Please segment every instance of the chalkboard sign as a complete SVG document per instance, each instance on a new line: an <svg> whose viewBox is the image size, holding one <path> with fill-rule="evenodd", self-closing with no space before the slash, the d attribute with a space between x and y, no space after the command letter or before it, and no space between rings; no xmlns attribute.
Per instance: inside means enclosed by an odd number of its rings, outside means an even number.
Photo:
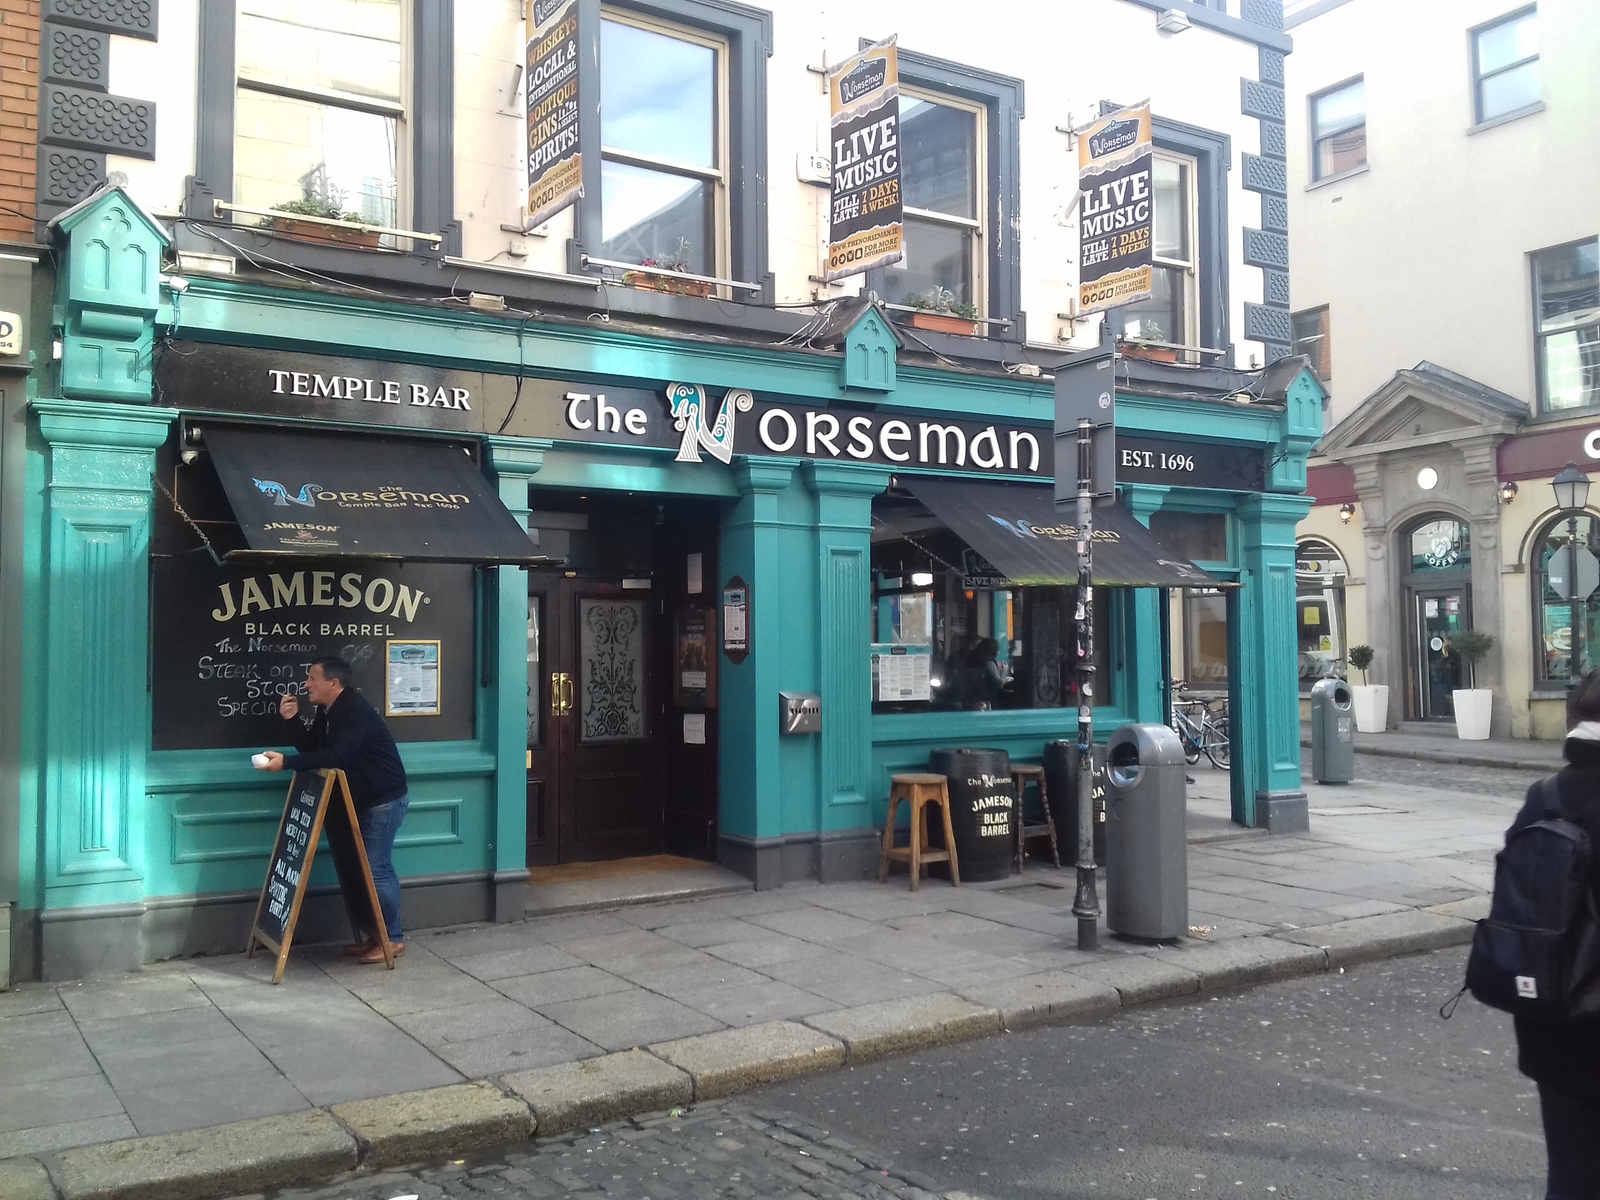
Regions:
<svg viewBox="0 0 1600 1200"><path fill-rule="evenodd" d="M472 566L343 559L216 565L204 554L191 553L153 559L153 749L269 748L289 743L287 725L276 713L280 696L300 692L309 664L319 657L339 656L353 664L356 686L382 708L386 685L386 643L398 639L440 641L437 715L406 716L388 723L397 741L469 740L474 736L475 640L474 572ZM301 700L302 721L312 720L312 706Z"/></svg>
<svg viewBox="0 0 1600 1200"><path fill-rule="evenodd" d="M373 931L391 970L394 960L344 772L332 769L294 773L246 949L249 958L260 943L278 955L272 982L281 980L308 883L317 846L323 832L327 832L353 931Z"/></svg>

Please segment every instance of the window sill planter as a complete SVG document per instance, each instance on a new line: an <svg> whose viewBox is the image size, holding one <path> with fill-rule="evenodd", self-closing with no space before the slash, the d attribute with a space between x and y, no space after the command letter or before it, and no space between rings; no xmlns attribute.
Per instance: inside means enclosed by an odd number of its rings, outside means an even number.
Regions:
<svg viewBox="0 0 1600 1200"><path fill-rule="evenodd" d="M1176 363L1178 359L1178 349L1172 348L1131 344L1125 344L1120 347L1120 352L1126 357L1140 358L1151 361L1167 363Z"/></svg>
<svg viewBox="0 0 1600 1200"><path fill-rule="evenodd" d="M347 229L315 222L299 220L291 216L275 216L271 218L272 231L300 240L377 249L380 244L380 234L376 231L353 226Z"/></svg>
<svg viewBox="0 0 1600 1200"><path fill-rule="evenodd" d="M1385 685L1351 685L1352 703L1357 731L1364 733L1382 733L1386 728L1389 686Z"/></svg>
<svg viewBox="0 0 1600 1200"><path fill-rule="evenodd" d="M908 314L908 323L915 328L959 336L975 336L977 329L976 321L953 315L928 311L917 311Z"/></svg>
<svg viewBox="0 0 1600 1200"><path fill-rule="evenodd" d="M623 274L622 279L624 285L640 290L653 291L667 294L686 295L707 298L712 295L712 284L690 280L680 280L639 271L630 271Z"/></svg>
<svg viewBox="0 0 1600 1200"><path fill-rule="evenodd" d="M1493 691L1489 689L1459 689L1452 692L1458 738L1462 740L1488 740L1490 736Z"/></svg>

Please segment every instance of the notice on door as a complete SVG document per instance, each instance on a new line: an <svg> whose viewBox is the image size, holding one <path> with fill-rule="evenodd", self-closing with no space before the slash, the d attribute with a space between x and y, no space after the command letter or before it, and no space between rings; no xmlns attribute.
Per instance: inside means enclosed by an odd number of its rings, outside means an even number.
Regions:
<svg viewBox="0 0 1600 1200"><path fill-rule="evenodd" d="M877 681L876 697L879 702L924 701L931 699L931 677L932 645L904 645L879 643L873 645L873 663Z"/></svg>
<svg viewBox="0 0 1600 1200"><path fill-rule="evenodd" d="M437 641L408 641L390 640L386 644L386 716L436 716L440 714L439 668L441 643Z"/></svg>

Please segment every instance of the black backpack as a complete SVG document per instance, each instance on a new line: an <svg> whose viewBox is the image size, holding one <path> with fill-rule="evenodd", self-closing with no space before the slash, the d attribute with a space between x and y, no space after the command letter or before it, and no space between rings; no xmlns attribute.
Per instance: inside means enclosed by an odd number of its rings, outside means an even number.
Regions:
<svg viewBox="0 0 1600 1200"><path fill-rule="evenodd" d="M1485 1005L1542 1022L1557 1023L1600 1016L1600 921L1597 917L1592 876L1592 848L1588 833L1563 815L1555 776L1538 784L1544 809L1543 818L1511 834L1497 856L1490 915L1477 923L1466 970L1465 988Z"/></svg>

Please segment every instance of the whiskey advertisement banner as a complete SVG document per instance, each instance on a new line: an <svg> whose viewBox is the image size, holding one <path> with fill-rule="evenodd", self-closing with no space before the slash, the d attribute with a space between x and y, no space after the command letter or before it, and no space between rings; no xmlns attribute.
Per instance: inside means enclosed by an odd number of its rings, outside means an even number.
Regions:
<svg viewBox="0 0 1600 1200"><path fill-rule="evenodd" d="M829 73L831 120L831 187L830 232L826 277L830 282L900 261L903 256L903 220L899 126L899 93L896 37L892 36L845 60Z"/></svg>
<svg viewBox="0 0 1600 1200"><path fill-rule="evenodd" d="M527 226L534 229L582 197L582 164L579 142L578 0L527 0L525 15L529 35L526 48Z"/></svg>
<svg viewBox="0 0 1600 1200"><path fill-rule="evenodd" d="M1079 311L1086 314L1148 299L1151 294L1153 239L1153 151L1150 104L1117 110L1080 132L1078 139L1080 178L1079 226Z"/></svg>

